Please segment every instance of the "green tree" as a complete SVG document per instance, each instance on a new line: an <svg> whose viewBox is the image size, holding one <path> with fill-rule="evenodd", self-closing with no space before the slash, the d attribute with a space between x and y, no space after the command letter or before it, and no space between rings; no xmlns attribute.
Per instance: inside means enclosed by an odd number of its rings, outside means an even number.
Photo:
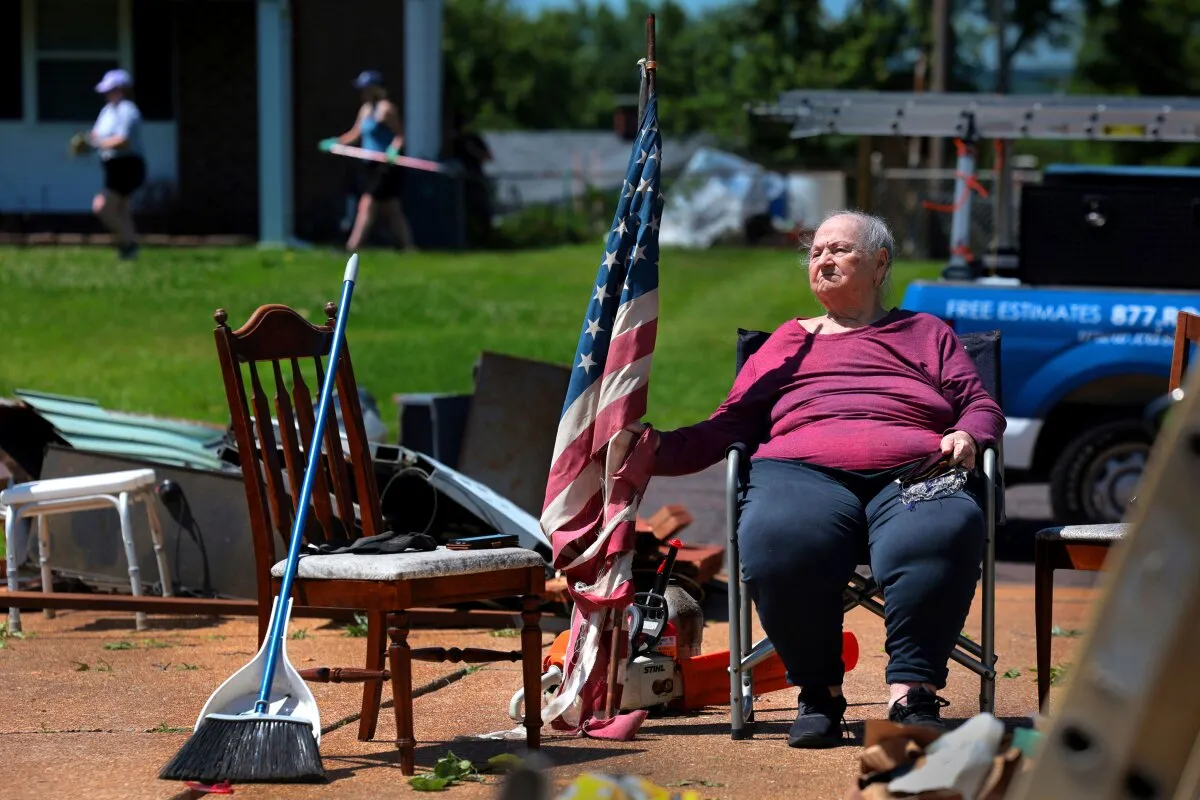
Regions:
<svg viewBox="0 0 1200 800"><path fill-rule="evenodd" d="M1083 0L1083 34L1071 87L1074 94L1192 97L1200 94L1200 38L1197 34L1196 20L1200 19L1200 0L1125 0L1115 3L1098 0ZM1025 148L1045 157L1051 155L1074 162L1188 165L1200 165L1200 147L1188 144L1073 142L1066 146Z"/></svg>

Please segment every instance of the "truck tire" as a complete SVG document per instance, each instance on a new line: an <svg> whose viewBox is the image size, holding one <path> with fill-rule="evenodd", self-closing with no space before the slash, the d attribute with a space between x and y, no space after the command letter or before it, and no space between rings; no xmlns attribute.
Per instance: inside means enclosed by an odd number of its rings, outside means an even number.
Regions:
<svg viewBox="0 0 1200 800"><path fill-rule="evenodd" d="M1058 524L1099 524L1120 522L1135 492L1147 459L1152 441L1144 426L1135 420L1120 420L1102 424L1087 430L1069 442L1051 469L1050 476L1051 504Z"/></svg>

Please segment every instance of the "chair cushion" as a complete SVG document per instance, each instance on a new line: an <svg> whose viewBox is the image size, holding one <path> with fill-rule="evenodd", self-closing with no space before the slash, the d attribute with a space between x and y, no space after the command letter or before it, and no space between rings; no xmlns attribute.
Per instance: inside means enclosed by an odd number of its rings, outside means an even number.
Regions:
<svg viewBox="0 0 1200 800"><path fill-rule="evenodd" d="M1048 541L1055 541L1087 543L1112 543L1120 540L1132 532L1132 526L1125 523L1109 524L1076 525L1053 527L1040 530L1035 535L1037 539Z"/></svg>
<svg viewBox="0 0 1200 800"><path fill-rule="evenodd" d="M306 579L392 581L442 577L531 567L546 568L545 559L533 550L519 547L482 550L455 551L440 547L433 551L386 554L344 554L303 556L298 563L297 578ZM282 577L286 559L272 566L271 577Z"/></svg>
<svg viewBox="0 0 1200 800"><path fill-rule="evenodd" d="M0 492L0 504L12 506L41 501L67 499L99 494L110 494L136 490L153 485L156 476L152 468L46 479L26 482Z"/></svg>

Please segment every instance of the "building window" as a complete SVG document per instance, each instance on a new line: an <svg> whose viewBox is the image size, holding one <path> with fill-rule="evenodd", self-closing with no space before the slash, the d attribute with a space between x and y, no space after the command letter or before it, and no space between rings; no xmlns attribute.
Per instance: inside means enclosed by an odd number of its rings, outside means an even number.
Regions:
<svg viewBox="0 0 1200 800"><path fill-rule="evenodd" d="M26 8L32 10L33 45L32 50L33 71L36 79L36 117L38 121L63 122L85 122L95 119L101 103L93 88L106 71L121 66L128 68L128 0L26 0Z"/></svg>
<svg viewBox="0 0 1200 800"><path fill-rule="evenodd" d="M23 102L22 25L22 3L0 2L0 120L21 120L23 116Z"/></svg>

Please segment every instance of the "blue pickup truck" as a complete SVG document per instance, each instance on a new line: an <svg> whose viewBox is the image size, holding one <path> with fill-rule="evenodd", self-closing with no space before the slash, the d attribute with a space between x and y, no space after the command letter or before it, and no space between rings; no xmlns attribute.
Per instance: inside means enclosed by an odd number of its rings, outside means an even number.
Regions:
<svg viewBox="0 0 1200 800"><path fill-rule="evenodd" d="M1146 405L1166 392L1178 310L1200 313L1200 291L1159 290L1076 286L1029 286L1012 279L982 279L957 281L916 281L908 287L901 307L931 313L947 321L960 333L983 330L1001 330L1001 401L1009 424L1002 444L1006 483L1049 482L1054 516L1066 523L1119 521L1133 495L1151 444L1141 419Z"/></svg>

